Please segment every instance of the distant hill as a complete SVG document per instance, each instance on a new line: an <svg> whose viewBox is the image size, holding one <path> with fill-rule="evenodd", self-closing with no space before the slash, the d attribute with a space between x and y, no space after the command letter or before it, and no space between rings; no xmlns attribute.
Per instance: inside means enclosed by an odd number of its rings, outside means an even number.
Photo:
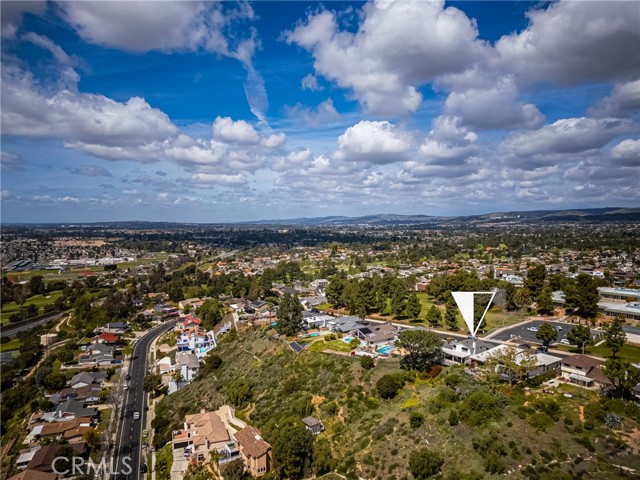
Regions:
<svg viewBox="0 0 640 480"><path fill-rule="evenodd" d="M627 221L640 221L640 208L629 208L610 207L606 208L557 210L495 212L481 215L461 216L456 217L419 215L377 214L357 217L335 216L263 220L240 223L255 225L294 225L309 226L332 225L380 225L470 225L508 223L555 222L587 222L591 223Z"/></svg>

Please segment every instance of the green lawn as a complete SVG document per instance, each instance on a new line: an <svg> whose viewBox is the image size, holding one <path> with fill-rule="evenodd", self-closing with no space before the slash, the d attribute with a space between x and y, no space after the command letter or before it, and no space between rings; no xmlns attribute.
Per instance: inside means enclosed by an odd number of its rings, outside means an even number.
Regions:
<svg viewBox="0 0 640 480"><path fill-rule="evenodd" d="M633 363L640 363L640 346L627 344L618 352L618 357L629 361ZM613 352L604 345L598 346L590 346L585 348L585 354L599 356L605 358L611 357ZM573 353L580 353L574 346L560 345L554 345L552 348Z"/></svg>
<svg viewBox="0 0 640 480"><path fill-rule="evenodd" d="M341 352L350 352L351 350L349 345L341 340L333 340L329 341L319 340L310 346L308 350L316 352L321 352L326 349Z"/></svg>
<svg viewBox="0 0 640 480"><path fill-rule="evenodd" d="M9 342L0 344L0 352L4 352L19 349L22 344L22 343L19 338L14 338L9 341Z"/></svg>
<svg viewBox="0 0 640 480"><path fill-rule="evenodd" d="M416 295L420 302L422 309L419 317L422 319L426 318L427 313L434 303L434 299L426 293L417 293ZM444 315L444 308L441 308L441 310Z"/></svg>
<svg viewBox="0 0 640 480"><path fill-rule="evenodd" d="M44 313L44 306L55 302L58 297L62 296L62 291L56 291L42 295L37 295L29 298L24 304L24 307L34 303L39 309L39 314ZM0 315L0 323L3 325L9 322L9 317L19 311L19 306L13 301L3 305Z"/></svg>

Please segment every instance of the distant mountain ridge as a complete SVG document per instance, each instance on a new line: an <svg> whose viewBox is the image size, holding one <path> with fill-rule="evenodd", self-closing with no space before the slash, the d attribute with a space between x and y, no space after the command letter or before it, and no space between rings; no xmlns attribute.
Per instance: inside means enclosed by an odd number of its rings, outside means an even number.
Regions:
<svg viewBox="0 0 640 480"><path fill-rule="evenodd" d="M556 210L515 211L490 213L478 215L460 216L441 216L386 214L376 214L356 217L338 216L314 217L306 217L287 219L275 219L241 222L237 224L254 225L283 225L318 226L325 225L329 226L350 225L450 225L467 225L504 223L555 222L585 222L640 221L640 208L607 207L607 208Z"/></svg>
<svg viewBox="0 0 640 480"><path fill-rule="evenodd" d="M154 228L177 229L187 226L201 229L207 225L224 226L353 226L361 225L384 226L422 225L427 226L465 226L503 224L521 224L545 222L585 222L594 223L617 222L640 222L640 208L607 207L603 208L496 212L478 215L456 216L409 215L393 214L374 214L354 217L342 216L305 217L285 219L268 219L252 221L226 222L182 222L129 220L94 222L11 223L2 223L3 226L23 226L27 228L39 227L49 228L59 226L79 228L85 227L104 228Z"/></svg>

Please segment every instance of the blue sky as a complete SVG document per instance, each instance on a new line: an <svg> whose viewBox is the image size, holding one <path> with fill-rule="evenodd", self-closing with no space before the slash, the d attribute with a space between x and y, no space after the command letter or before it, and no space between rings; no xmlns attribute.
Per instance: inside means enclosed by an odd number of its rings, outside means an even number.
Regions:
<svg viewBox="0 0 640 480"><path fill-rule="evenodd" d="M38 2L2 2L2 222L80 222L122 220L210 222L310 216L383 213L453 215L519 209L640 206L640 19L637 2L440 2L387 0L374 2Z"/></svg>

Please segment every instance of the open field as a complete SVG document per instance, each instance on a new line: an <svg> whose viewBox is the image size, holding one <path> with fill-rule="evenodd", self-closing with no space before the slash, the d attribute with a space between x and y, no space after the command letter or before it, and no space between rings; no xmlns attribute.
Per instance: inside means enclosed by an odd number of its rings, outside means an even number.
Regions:
<svg viewBox="0 0 640 480"><path fill-rule="evenodd" d="M27 300L25 302L23 306L26 307L31 304L35 304L39 309L38 315L43 314L45 305L53 304L57 298L62 296L62 291L55 291L42 295L38 295L31 297ZM13 301L3 305L0 315L0 323L3 325L9 322L9 317L19 311L19 306Z"/></svg>
<svg viewBox="0 0 640 480"><path fill-rule="evenodd" d="M22 341L18 338L14 338L9 341L10 342L4 343L0 343L0 352L4 352L19 349L22 344Z"/></svg>

